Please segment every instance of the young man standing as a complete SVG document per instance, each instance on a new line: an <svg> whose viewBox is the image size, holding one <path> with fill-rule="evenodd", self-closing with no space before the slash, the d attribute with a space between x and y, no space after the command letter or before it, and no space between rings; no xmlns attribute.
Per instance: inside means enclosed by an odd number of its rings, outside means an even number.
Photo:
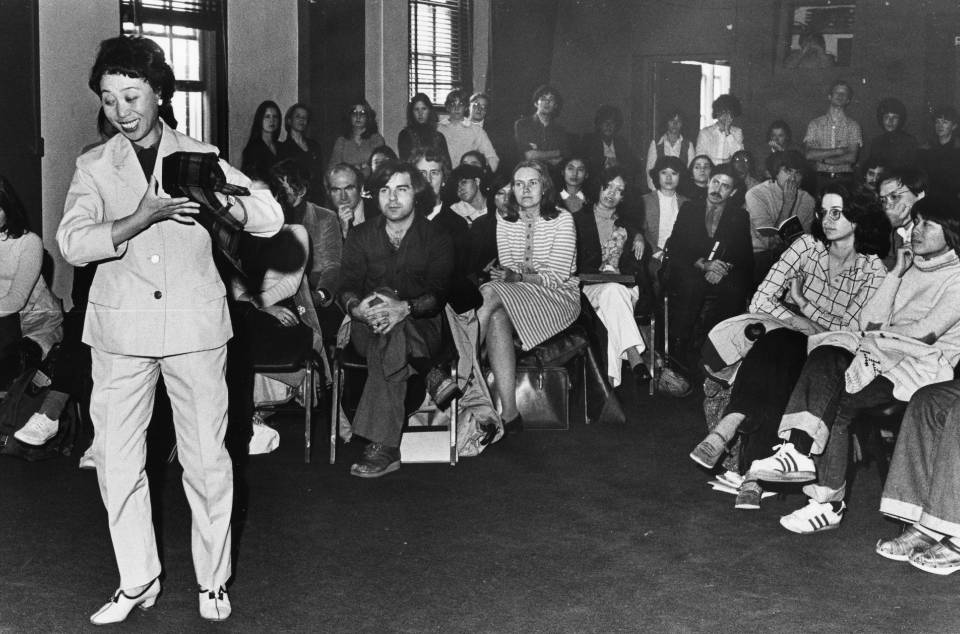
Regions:
<svg viewBox="0 0 960 634"><path fill-rule="evenodd" d="M851 181L853 177L853 166L863 143L860 125L854 120L846 115L846 109L853 97L853 91L847 82L838 79L831 87L828 95L829 107L826 114L811 121L808 126L804 140L805 158L815 162L818 175L818 189L823 187L826 183L834 180Z"/></svg>

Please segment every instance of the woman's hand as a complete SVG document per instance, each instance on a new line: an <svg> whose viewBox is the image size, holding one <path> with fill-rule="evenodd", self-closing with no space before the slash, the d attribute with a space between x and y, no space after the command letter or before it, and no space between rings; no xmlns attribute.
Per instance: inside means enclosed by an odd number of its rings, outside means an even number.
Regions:
<svg viewBox="0 0 960 634"><path fill-rule="evenodd" d="M584 207L584 203L579 197L575 196L570 196L564 203L566 207L571 213L575 213L579 211Z"/></svg>
<svg viewBox="0 0 960 634"><path fill-rule="evenodd" d="M512 283L521 281L522 277L521 273L518 272L506 267L494 267L490 272L491 280Z"/></svg>
<svg viewBox="0 0 960 634"><path fill-rule="evenodd" d="M277 319L284 327L291 327L297 325L299 321L296 315L290 310L282 306L276 305L263 307L262 306L261 310Z"/></svg>
<svg viewBox="0 0 960 634"><path fill-rule="evenodd" d="M155 175L151 175L147 190L133 215L143 223L144 228L161 221L171 219L186 224L194 224L190 216L199 213L199 204L185 197L173 198L159 197L159 186Z"/></svg>
<svg viewBox="0 0 960 634"><path fill-rule="evenodd" d="M807 302L807 301L802 292L802 280L798 277L794 277L791 281L789 288L789 297L791 302L795 304L798 308L802 308Z"/></svg>
<svg viewBox="0 0 960 634"><path fill-rule="evenodd" d="M913 259L913 253L911 248L907 247L901 247L897 252L897 256L895 266L894 268L902 274L912 263Z"/></svg>
<svg viewBox="0 0 960 634"><path fill-rule="evenodd" d="M642 234L638 233L635 237L633 241L632 249L635 259L639 261L642 257L644 253L645 249L645 240Z"/></svg>

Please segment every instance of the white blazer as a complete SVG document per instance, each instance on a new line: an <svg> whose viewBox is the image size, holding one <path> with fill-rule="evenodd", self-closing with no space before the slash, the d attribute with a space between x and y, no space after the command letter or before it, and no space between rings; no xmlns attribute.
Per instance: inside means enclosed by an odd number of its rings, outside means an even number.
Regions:
<svg viewBox="0 0 960 634"><path fill-rule="evenodd" d="M155 224L115 248L111 236L113 221L133 214L147 189L147 182L131 142L120 134L79 157L56 238L66 261L78 267L101 260L91 286L82 341L99 350L122 355L157 357L218 348L233 335L225 298L226 289L213 263L211 237L199 224L188 225L169 219ZM282 209L267 190L251 190L251 196L232 199L231 213L245 224L245 231L262 236L274 235L283 223ZM163 157L179 151L220 153L214 146L204 144L163 125L154 173L161 184ZM223 160L219 161L229 183L250 187L250 180Z"/></svg>

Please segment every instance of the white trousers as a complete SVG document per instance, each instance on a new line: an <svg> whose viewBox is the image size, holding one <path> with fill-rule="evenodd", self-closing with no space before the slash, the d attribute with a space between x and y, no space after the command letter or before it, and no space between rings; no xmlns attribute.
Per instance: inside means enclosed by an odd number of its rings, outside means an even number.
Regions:
<svg viewBox="0 0 960 634"><path fill-rule="evenodd" d="M93 388L90 411L95 433L93 446L101 495L107 512L109 528L120 575L120 588L127 588L146 584L159 575L161 570L155 539L148 480L145 472L146 452L146 432L152 416L157 379L161 371L171 401L179 461L183 468L183 487L192 512L192 551L197 583L204 588L214 589L225 584L231 574L231 519L233 499L233 479L232 462L224 446L228 401L225 377L226 345L214 349L158 358L119 355L92 349Z"/></svg>
<svg viewBox="0 0 960 634"><path fill-rule="evenodd" d="M626 357L626 350L636 347L641 354L646 348L634 318L634 307L639 297L639 289L635 287L628 287L618 283L585 284L582 291L596 312L607 331L607 356L608 362L607 373L614 388L621 383L621 370L622 362Z"/></svg>

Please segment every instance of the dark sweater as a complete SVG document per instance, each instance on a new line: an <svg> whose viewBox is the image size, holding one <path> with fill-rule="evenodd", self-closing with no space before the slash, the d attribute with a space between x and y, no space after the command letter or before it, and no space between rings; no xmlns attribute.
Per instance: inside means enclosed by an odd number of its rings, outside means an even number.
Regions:
<svg viewBox="0 0 960 634"><path fill-rule="evenodd" d="M386 231L386 219L381 215L353 228L348 234L344 246L341 274L341 302L345 308L352 299L361 300L377 289L388 289L404 300L411 300L414 305L413 317L429 317L435 315L441 310L450 292L454 258L452 242L447 233L420 215L415 216L398 249L393 249Z"/></svg>

